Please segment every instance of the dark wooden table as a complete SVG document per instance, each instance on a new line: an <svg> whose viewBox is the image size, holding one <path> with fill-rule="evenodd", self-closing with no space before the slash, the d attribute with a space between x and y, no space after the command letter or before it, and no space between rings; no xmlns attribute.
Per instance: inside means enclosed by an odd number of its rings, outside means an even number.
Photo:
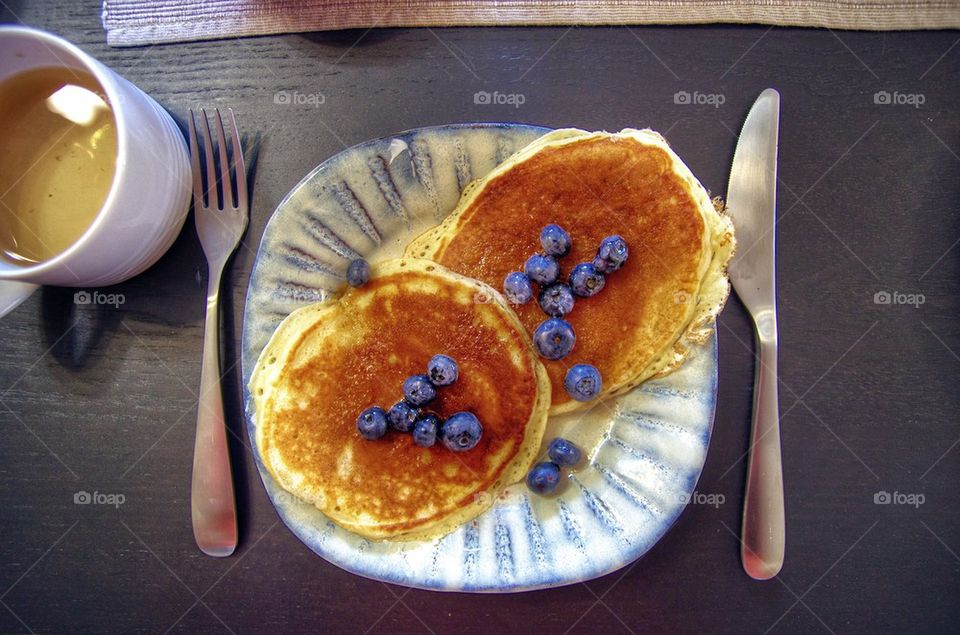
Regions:
<svg viewBox="0 0 960 635"><path fill-rule="evenodd" d="M188 107L233 106L244 129L260 133L250 228L226 279L227 381L242 540L233 558L205 558L194 546L189 519L189 487L200 356L206 267L191 220L171 251L153 269L113 290L126 298L121 307L75 305L72 289L45 288L0 322L0 632L230 631L235 632L373 631L728 632L955 632L960 618L960 515L956 501L960 462L958 415L960 226L960 47L957 32L861 33L748 26L390 30L294 35L126 49L106 48L98 1L13 4L3 15L68 37L154 96L183 124ZM754 97L769 85L782 91L779 259L783 436L787 501L787 563L779 579L754 583L740 570L738 541L753 369L751 326L740 302L733 298L720 319L720 399L713 442L698 491L723 496L723 505L690 505L673 530L640 561L606 578L558 589L502 597L412 591L353 576L315 556L278 521L253 465L239 413L238 338L246 284L263 227L282 196L316 164L353 143L418 126L458 121L516 121L593 129L650 126L662 132L710 190L723 195L737 132ZM124 495L123 505L75 505L79 491ZM475 104L480 90L524 97L520 106ZM278 90L318 96L299 104L275 104ZM874 504L878 492L898 493L891 505ZM699 104L675 104L677 92L688 91Z"/></svg>

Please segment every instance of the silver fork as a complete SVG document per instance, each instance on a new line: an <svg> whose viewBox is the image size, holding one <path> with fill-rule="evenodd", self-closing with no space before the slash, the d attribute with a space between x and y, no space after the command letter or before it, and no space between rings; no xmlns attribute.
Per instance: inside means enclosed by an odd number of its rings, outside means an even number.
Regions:
<svg viewBox="0 0 960 635"><path fill-rule="evenodd" d="M231 555L237 546L236 508L228 450L220 377L219 333L219 291L225 262L235 250L248 224L248 208L246 174L242 149L233 111L229 109L235 176L235 197L228 161L223 123L220 112L216 109L216 129L219 152L219 165L215 165L212 139L206 111L201 109L203 124L202 140L205 157L206 188L204 186L194 113L190 111L189 129L194 191L194 207L196 227L208 264L208 287L199 401L191 489L192 524L197 545L208 556L223 557ZM218 194L217 183L221 184L222 194Z"/></svg>

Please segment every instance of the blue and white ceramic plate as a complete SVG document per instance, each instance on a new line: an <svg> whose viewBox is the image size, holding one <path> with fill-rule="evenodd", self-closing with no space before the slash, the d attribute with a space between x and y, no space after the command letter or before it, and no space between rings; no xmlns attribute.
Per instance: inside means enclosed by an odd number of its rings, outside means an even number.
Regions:
<svg viewBox="0 0 960 635"><path fill-rule="evenodd" d="M589 451L589 463L573 475L559 498L543 498L530 494L522 484L510 488L486 513L440 540L425 542L373 542L341 529L313 507L285 493L256 459L266 489L282 520L311 550L344 569L386 582L428 589L486 592L508 592L564 585L593 578L621 568L646 553L671 527L692 495L706 456L714 417L717 383L717 349L714 337L671 376L642 384L624 396L598 405L588 412L550 419L546 439L563 434ZM314 169L279 204L264 233L249 284L245 310L242 349L244 386L267 340L284 317L301 306L319 301L344 284L347 263L360 255L374 260L397 256L412 238L453 211L463 188L545 132L547 128L510 124L467 124L423 128L364 143L337 154ZM256 453L252 400L245 388L247 430Z"/></svg>

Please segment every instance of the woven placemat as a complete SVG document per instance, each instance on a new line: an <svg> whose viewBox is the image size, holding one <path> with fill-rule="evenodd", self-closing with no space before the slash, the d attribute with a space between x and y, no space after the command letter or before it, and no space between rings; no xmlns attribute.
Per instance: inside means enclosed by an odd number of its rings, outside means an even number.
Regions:
<svg viewBox="0 0 960 635"><path fill-rule="evenodd" d="M388 27L527 25L615 25L648 24L757 23L774 25L824 27L839 29L882 30L960 28L960 0L607 0L396 0L392 1L282 0L104 0L102 18L109 45L125 46L255 35L355 28Z"/></svg>

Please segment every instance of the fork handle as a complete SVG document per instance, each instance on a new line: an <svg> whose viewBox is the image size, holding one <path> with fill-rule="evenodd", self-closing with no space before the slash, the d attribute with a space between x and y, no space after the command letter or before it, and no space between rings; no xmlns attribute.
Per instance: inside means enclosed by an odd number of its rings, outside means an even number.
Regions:
<svg viewBox="0 0 960 635"><path fill-rule="evenodd" d="M210 271L206 312L200 388L191 490L192 524L197 545L205 554L216 557L229 556L235 550L238 538L235 501L229 457L220 378L219 355L219 291L221 271Z"/></svg>
<svg viewBox="0 0 960 635"><path fill-rule="evenodd" d="M750 577L759 580L770 579L778 573L783 565L785 545L785 519L778 400L777 359L777 343L775 317L771 317L773 325L758 322L759 357L755 376L753 417L742 524L741 556L744 569Z"/></svg>

